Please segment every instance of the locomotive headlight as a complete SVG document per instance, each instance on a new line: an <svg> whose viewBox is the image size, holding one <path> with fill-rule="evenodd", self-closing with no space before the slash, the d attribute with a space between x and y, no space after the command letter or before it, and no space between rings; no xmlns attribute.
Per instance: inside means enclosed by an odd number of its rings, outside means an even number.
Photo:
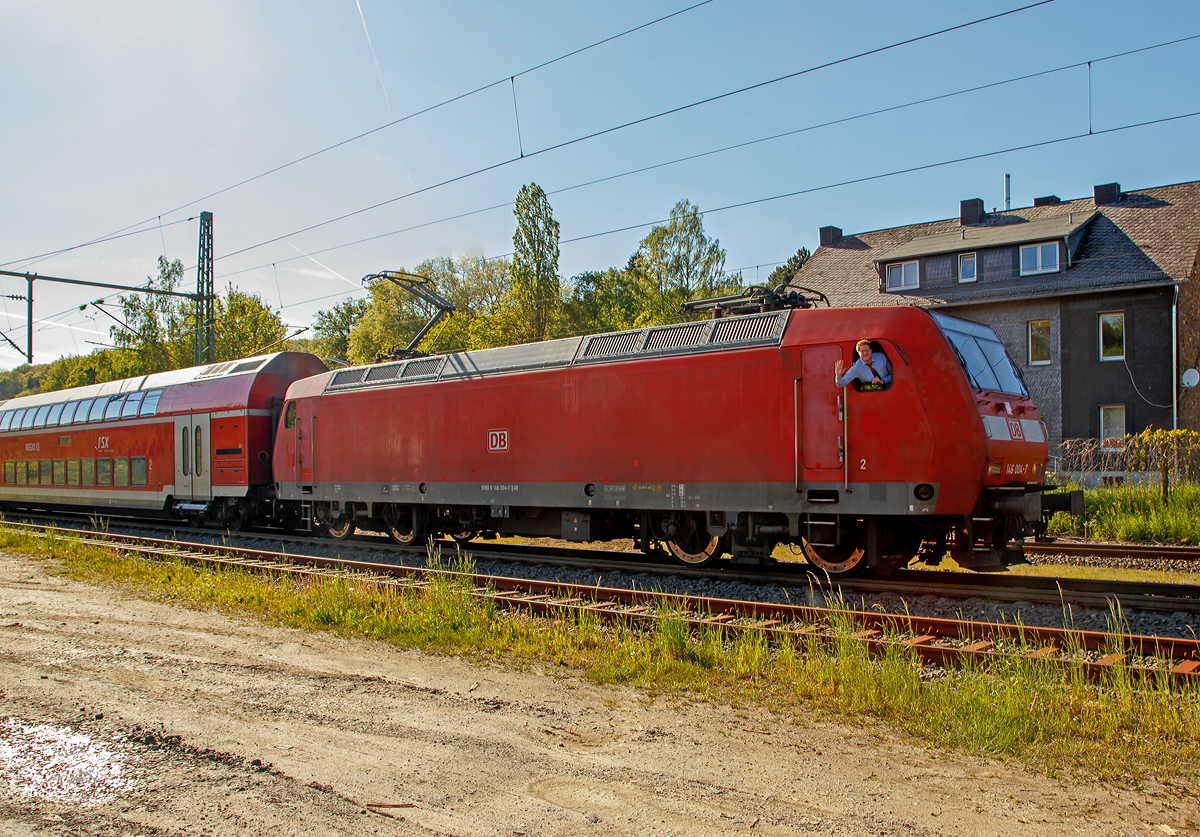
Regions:
<svg viewBox="0 0 1200 837"><path fill-rule="evenodd" d="M914 490L914 496L919 500L923 502L931 500L933 498L935 491L932 485L926 484L918 484Z"/></svg>
<svg viewBox="0 0 1200 837"><path fill-rule="evenodd" d="M988 463L987 476L990 477L1000 476L1003 469L1003 461L992 461Z"/></svg>

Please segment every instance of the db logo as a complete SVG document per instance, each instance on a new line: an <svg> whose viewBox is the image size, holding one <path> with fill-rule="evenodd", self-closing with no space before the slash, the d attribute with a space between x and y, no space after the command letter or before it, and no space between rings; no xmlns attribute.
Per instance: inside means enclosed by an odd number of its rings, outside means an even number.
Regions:
<svg viewBox="0 0 1200 837"><path fill-rule="evenodd" d="M509 442L509 433L508 429L494 429L488 431L488 451L507 451Z"/></svg>
<svg viewBox="0 0 1200 837"><path fill-rule="evenodd" d="M99 436L95 448L98 451L104 451L109 449L109 441L110 437L106 436Z"/></svg>
<svg viewBox="0 0 1200 837"><path fill-rule="evenodd" d="M1007 422L1010 435L1013 440L1023 440L1023 433L1020 421L1021 420L1009 418Z"/></svg>

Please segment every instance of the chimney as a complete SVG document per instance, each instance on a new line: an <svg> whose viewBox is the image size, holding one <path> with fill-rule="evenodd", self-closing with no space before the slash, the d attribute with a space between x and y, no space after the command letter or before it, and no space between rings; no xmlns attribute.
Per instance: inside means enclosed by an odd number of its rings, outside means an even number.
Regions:
<svg viewBox="0 0 1200 837"><path fill-rule="evenodd" d="M1060 197L1053 195L1038 197L1034 199L1034 207L1059 205L1061 202Z"/></svg>
<svg viewBox="0 0 1200 837"><path fill-rule="evenodd" d="M979 223L985 214L984 202L978 198L960 201L960 221L963 226L973 225Z"/></svg>
<svg viewBox="0 0 1200 837"><path fill-rule="evenodd" d="M819 229L819 240L820 246L832 246L836 240L841 238L843 234L840 228L833 226L826 226Z"/></svg>
<svg viewBox="0 0 1200 837"><path fill-rule="evenodd" d="M1121 196L1120 184L1116 183L1108 183L1110 184L1096 185L1094 188L1094 201L1096 206L1111 204L1118 202Z"/></svg>

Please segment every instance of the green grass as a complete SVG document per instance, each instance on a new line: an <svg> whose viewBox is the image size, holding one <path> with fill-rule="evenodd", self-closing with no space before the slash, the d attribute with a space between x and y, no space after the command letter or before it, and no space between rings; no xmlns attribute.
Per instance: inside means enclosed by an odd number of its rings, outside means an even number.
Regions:
<svg viewBox="0 0 1200 837"><path fill-rule="evenodd" d="M1194 754L1200 741L1200 692L1167 683L1140 684L1119 666L1102 684L1089 683L1078 667L1050 667L1026 660L951 672L923 669L913 651L899 648L875 658L848 636L858 629L843 612L833 621L837 639L831 644L813 636L770 645L762 633L732 634L715 625L694 634L679 616L664 613L652 628L603 621L586 610L569 617L546 618L496 608L448 577L434 577L426 587L403 589L350 576L306 578L201 568L178 562L148 561L108 549L79 545L57 537L44 539L0 528L0 546L56 561L66 576L85 582L114 585L132 594L194 608L206 608L306 630L326 630L428 652L585 678L597 684L626 685L678 699L760 704L775 714L780 723L799 722L816 714L858 722L880 723L934 746L1005 759L1019 759L1052 774L1094 776L1131 784L1150 774L1188 794L1200 778ZM470 564L454 559L455 567L470 571Z"/></svg>
<svg viewBox="0 0 1200 837"><path fill-rule="evenodd" d="M1187 545L1200 545L1200 484L1182 483L1171 488L1168 501L1163 503L1159 489L1151 487L1121 486L1085 490L1085 512L1082 518L1062 513L1054 515L1050 522L1049 533L1053 535L1071 535L1087 533L1093 539Z"/></svg>

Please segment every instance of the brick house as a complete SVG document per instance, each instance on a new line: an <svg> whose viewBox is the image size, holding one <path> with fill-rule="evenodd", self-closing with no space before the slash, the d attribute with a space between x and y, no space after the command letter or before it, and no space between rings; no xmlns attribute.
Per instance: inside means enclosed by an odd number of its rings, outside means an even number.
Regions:
<svg viewBox="0 0 1200 837"><path fill-rule="evenodd" d="M881 305L922 305L992 327L1006 345L1043 413L1052 441L1067 438L1116 438L1151 427L1200 429L1200 390L1180 387L1182 371L1200 366L1200 291L1194 282L1200 250L1200 181L1125 192L1116 183L1096 186L1093 197L1064 201L1052 196L1036 199L1032 207L986 213L981 199L962 200L957 218L847 235L834 226L820 229L820 245L792 282L826 293L834 306Z"/></svg>

